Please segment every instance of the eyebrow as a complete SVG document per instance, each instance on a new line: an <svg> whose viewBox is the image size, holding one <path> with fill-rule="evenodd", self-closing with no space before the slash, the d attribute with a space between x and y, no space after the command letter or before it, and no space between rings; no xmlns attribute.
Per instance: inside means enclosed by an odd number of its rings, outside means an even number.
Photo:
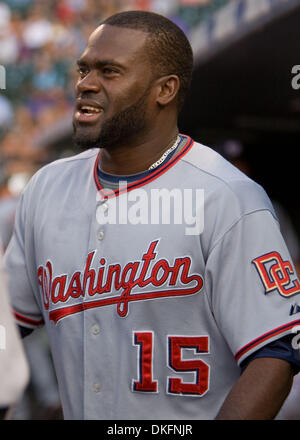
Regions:
<svg viewBox="0 0 300 440"><path fill-rule="evenodd" d="M84 59L78 59L76 62L76 63L79 67L83 67L91 65L97 68L102 68L105 66L109 65L125 69L125 66L119 63L112 59L96 60L92 60L89 62L88 62Z"/></svg>

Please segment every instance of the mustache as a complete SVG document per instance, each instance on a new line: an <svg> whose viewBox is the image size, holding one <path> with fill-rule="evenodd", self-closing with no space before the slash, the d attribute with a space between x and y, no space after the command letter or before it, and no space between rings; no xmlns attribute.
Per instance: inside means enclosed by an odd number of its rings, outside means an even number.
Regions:
<svg viewBox="0 0 300 440"><path fill-rule="evenodd" d="M85 102L89 102L94 104L99 107L104 108L105 104L105 102L103 99L96 95L90 92L83 92L75 96L75 102L76 106L80 105L80 103Z"/></svg>

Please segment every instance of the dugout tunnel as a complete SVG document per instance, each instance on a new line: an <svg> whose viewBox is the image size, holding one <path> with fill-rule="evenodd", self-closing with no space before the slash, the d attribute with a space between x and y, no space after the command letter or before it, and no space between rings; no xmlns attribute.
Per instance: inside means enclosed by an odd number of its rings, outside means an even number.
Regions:
<svg viewBox="0 0 300 440"><path fill-rule="evenodd" d="M246 156L252 170L252 177L264 186L271 197L280 201L290 214L296 229L300 234L300 211L298 205L299 150L300 142L300 90L292 88L292 80L295 75L292 71L293 66L300 65L300 2L286 2L282 8L259 19L247 29L247 24L236 30L227 41L210 46L196 61L192 88L180 118L180 130L189 134L200 142L213 147L229 139L236 139L242 142Z"/></svg>

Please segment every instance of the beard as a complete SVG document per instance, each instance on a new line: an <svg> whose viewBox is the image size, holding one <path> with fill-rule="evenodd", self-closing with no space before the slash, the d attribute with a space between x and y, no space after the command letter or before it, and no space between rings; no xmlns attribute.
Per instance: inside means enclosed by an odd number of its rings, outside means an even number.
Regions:
<svg viewBox="0 0 300 440"><path fill-rule="evenodd" d="M78 133L75 123L73 121L73 130L74 128L73 140L76 146L81 150L86 150L92 148L101 148L110 149L122 145L131 141L135 136L146 128L146 117L147 99L150 92L151 86L149 86L142 96L132 105L127 107L119 112L103 123L99 134L94 136Z"/></svg>

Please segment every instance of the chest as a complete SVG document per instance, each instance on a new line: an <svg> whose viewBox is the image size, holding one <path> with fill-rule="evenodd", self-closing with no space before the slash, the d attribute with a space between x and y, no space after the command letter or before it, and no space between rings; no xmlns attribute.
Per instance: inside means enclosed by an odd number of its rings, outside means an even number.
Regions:
<svg viewBox="0 0 300 440"><path fill-rule="evenodd" d="M159 206L151 206L151 199L145 197L145 192L144 197L142 193L128 194L121 197L103 200L96 194L84 193L76 196L49 197L47 205L40 206L34 233L37 279L44 306L49 313L50 320L56 322L66 316L83 310L114 305L120 317L126 316L134 303L165 298L187 297L196 294L202 289L203 283L204 264L199 235L186 233L191 226L190 217L189 222L184 221L184 212L178 212L185 206L174 199L165 199L165 204L160 200L160 207L165 206L159 212Z"/></svg>

